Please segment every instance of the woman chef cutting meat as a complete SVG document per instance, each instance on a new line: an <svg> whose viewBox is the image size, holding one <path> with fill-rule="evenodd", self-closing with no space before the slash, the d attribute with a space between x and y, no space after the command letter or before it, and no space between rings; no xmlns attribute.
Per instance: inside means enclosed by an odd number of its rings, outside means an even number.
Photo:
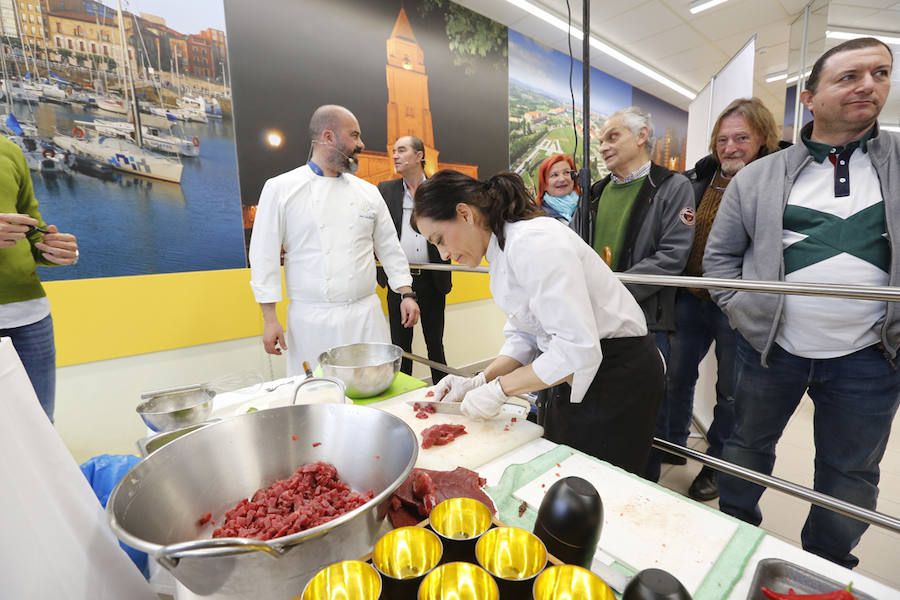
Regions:
<svg viewBox="0 0 900 600"><path fill-rule="evenodd" d="M490 288L495 302L507 314L506 341L497 358L482 373L474 377L446 376L434 389L437 400L462 401L461 411L471 417L488 418L496 415L507 396L551 388L544 418L545 436L554 442L566 444L635 473L642 473L650 451L657 407L663 393L664 369L638 304L592 248L562 223L542 216L544 212L534 204L518 174L500 173L483 182L454 171L444 169L418 187L412 217L413 226L441 251L441 256L474 268L485 257L490 264Z"/></svg>

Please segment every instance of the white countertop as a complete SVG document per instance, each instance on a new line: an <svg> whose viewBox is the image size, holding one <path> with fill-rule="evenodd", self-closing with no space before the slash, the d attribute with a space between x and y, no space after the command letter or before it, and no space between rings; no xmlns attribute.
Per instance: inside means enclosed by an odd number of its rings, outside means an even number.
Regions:
<svg viewBox="0 0 900 600"><path fill-rule="evenodd" d="M853 572L803 550L771 535L765 534L744 568L742 575L732 589L726 600L746 600L758 562L766 558L779 558L804 567L838 581L852 581L855 588L881 600L900 600L900 592L857 572ZM213 417L225 417L245 413L250 406L261 409L290 404L295 385L302 377L283 379L267 383L254 389L225 393L217 396ZM477 468L480 475L486 479L488 487L497 485L510 465L523 464L556 448L556 444L540 437L512 450ZM654 500L677 507L681 503L694 503L690 499L671 494L663 496L654 495ZM617 542L607 532L600 545L605 548L615 548ZM607 564L612 564L614 558L599 549L595 561L599 560ZM176 596L179 600L186 600L194 597L178 584ZM715 527L718 513L708 512L710 526ZM652 484L635 478L635 485L656 487ZM310 393L310 401L328 401L333 399L317 397ZM628 535L627 529L619 527L619 535ZM645 538L648 530L644 526L640 532ZM664 533L660 532L660 544L665 542ZM396 398L414 394L410 392ZM697 542L702 544L702 539L698 536Z"/></svg>
<svg viewBox="0 0 900 600"><path fill-rule="evenodd" d="M881 600L900 600L900 591L887 586L862 574L839 566L766 533L744 568L742 577L736 582L726 600L745 600L748 596L750 585L759 562L767 558L779 558L804 567L838 581L852 581L855 588ZM539 456L554 449L557 445L545 439L538 439L512 451L479 468L480 475L487 479L487 486L494 486L500 481L504 472L510 465L526 463ZM694 503L690 499L673 495L667 495L662 501L674 504L682 503ZM608 549L616 546L617 540L609 538L608 533L601 535L601 546ZM610 564L613 559L601 551L595 559ZM637 485L654 486L654 483L637 481ZM709 521L715 521L716 513L709 513ZM666 542L660 531L660 543ZM641 534L646 535L646 530L642 530ZM698 544L702 542L698 535Z"/></svg>

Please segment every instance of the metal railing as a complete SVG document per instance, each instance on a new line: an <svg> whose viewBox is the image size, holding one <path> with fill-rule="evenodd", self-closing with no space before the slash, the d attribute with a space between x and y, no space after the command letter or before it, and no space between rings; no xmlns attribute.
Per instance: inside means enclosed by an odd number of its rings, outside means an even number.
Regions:
<svg viewBox="0 0 900 600"><path fill-rule="evenodd" d="M622 283L756 292L764 293L835 297L851 299L900 302L900 288L887 286L864 286L753 280L737 280L701 277L614 273ZM714 469L789 495L858 520L900 534L900 519L880 512L869 510L789 481L754 471L738 465L659 438L653 437L653 447L674 455L697 461ZM430 263L426 264L410 264L411 268L426 270L479 273L490 273L487 267L471 267ZM465 371L447 366L404 351L405 357L450 374L469 375Z"/></svg>
<svg viewBox="0 0 900 600"><path fill-rule="evenodd" d="M647 274L632 274L613 272L622 283L724 290L746 291L790 295L824 296L863 300L894 301L900 302L900 288L887 286L865 286L753 280L709 278L705 277L655 275ZM411 268L427 270L489 274L489 267L467 267L458 265L435 264L410 264Z"/></svg>

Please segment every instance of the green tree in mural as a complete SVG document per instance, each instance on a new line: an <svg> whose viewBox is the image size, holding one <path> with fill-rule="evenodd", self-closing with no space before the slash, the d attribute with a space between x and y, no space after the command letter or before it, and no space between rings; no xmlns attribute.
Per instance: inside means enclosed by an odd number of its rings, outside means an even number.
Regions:
<svg viewBox="0 0 900 600"><path fill-rule="evenodd" d="M423 0L419 10L423 16L434 10L440 11L444 17L449 44L453 59L454 65L462 67L468 76L476 71L481 59L487 58L494 53L499 53L505 60L507 56L506 27L499 23L461 6L449 0ZM492 61L494 69L499 69L505 65L505 61Z"/></svg>

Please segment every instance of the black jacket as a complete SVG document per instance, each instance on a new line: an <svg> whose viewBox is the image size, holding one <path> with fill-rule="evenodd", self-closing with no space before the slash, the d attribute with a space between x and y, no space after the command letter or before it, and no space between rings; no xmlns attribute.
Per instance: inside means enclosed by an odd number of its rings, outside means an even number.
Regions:
<svg viewBox="0 0 900 600"><path fill-rule="evenodd" d="M638 274L681 275L688 258L694 235L693 220L694 200L689 182L680 174L651 162L650 171L639 191L628 219L621 257L617 266L620 271ZM661 286L626 284L644 312L650 331L674 331L674 304L676 288ZM582 218L577 210L569 226L593 247L596 215L601 194L611 180L609 175L592 185L586 219Z"/></svg>
<svg viewBox="0 0 900 600"><path fill-rule="evenodd" d="M403 211L404 188L402 178L399 178L379 183L377 186L390 212L399 238L402 226L401 222ZM438 290L445 294L449 293L452 287L451 272L447 271L437 271L429 270L422 272L421 277L431 277L434 285ZM427 247L428 249L429 262L449 264L449 260L445 261L441 259L438 249L433 245L429 243ZM378 284L383 287L387 285L387 277L382 268L378 267L376 275Z"/></svg>

